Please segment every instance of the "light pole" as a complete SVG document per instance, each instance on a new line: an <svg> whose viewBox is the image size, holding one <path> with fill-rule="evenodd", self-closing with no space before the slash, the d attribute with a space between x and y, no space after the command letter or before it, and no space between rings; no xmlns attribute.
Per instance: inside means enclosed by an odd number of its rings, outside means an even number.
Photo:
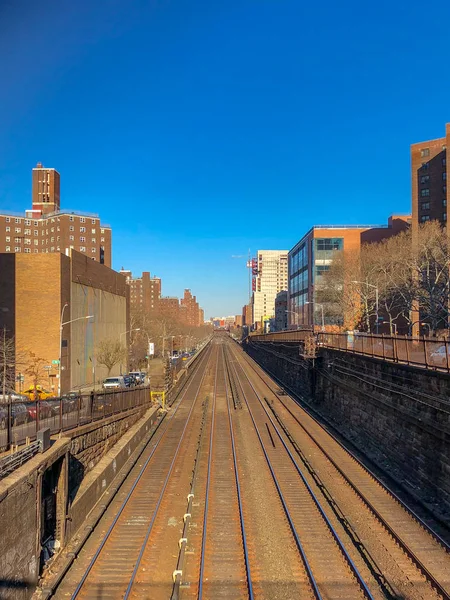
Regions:
<svg viewBox="0 0 450 600"><path fill-rule="evenodd" d="M132 332L135 331L140 331L140 328L134 328L121 333L120 332L119 340L121 345L121 340L122 336ZM120 374L122 374L122 361L120 364ZM125 349L128 351L128 348Z"/></svg>
<svg viewBox="0 0 450 600"><path fill-rule="evenodd" d="M306 301L305 304L312 304L314 311L316 306L320 306L321 308L321 329L323 333L325 331L324 314L324 308L323 304L319 303L315 303L310 301ZM313 321L315 321L314 320L314 316L313 317ZM314 325L314 323L315 322L313 322L313 327Z"/></svg>
<svg viewBox="0 0 450 600"><path fill-rule="evenodd" d="M65 308L69 306L68 303L65 303L62 309L61 315L60 326L60 334L59 351L58 374L58 398L61 394L61 371L62 347L62 343L63 327L68 324L81 320L84 320L93 318L93 315L81 317L64 322L63 321L63 317Z"/></svg>
<svg viewBox="0 0 450 600"><path fill-rule="evenodd" d="M297 327L298 325L298 314L294 311L289 310L285 310L286 313L290 313L295 315L294 323Z"/></svg>
<svg viewBox="0 0 450 600"><path fill-rule="evenodd" d="M376 315L376 334L380 333L379 332L379 316L378 318L379 312L379 293L378 286L367 282L364 282L353 280L352 283L364 285L366 285L375 289Z"/></svg>

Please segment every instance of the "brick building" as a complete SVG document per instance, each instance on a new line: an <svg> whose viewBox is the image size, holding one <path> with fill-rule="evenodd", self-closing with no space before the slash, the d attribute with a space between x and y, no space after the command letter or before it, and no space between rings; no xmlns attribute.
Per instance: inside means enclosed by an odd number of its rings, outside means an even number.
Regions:
<svg viewBox="0 0 450 600"><path fill-rule="evenodd" d="M445 137L417 143L411 145L412 208L412 224L413 236L420 223L435 219L444 225L447 221L447 205L448 201L446 149L450 142L450 124L446 124L446 130Z"/></svg>
<svg viewBox="0 0 450 600"><path fill-rule="evenodd" d="M58 252L46 254L0 253L0 295L1 299L0 328L5 327L9 336L14 337L17 354L20 358L15 369L25 374L31 353L38 359L44 360L47 368L39 376L41 384L57 392L59 369L57 361L61 359L61 392L92 385L96 381L102 380L107 374L106 368L96 363L97 346L103 339L120 339L122 334L129 330L129 289L122 275L76 251L72 250L67 256ZM62 330L62 341L60 349L60 322L66 323ZM111 375L119 374L120 364L112 369ZM30 376L26 376L24 386L32 383Z"/></svg>
<svg viewBox="0 0 450 600"><path fill-rule="evenodd" d="M32 208L23 213L16 213L0 210L0 252L33 254L48 253L68 253L70 248L80 252L102 264L111 267L111 254L112 234L110 225L102 224L98 214L60 209L60 175L55 169L46 169L39 162L37 167L32 170Z"/></svg>
<svg viewBox="0 0 450 600"><path fill-rule="evenodd" d="M184 289L184 297L180 301L180 305L186 308L186 311L182 318L182 322L187 325L192 326L199 326L202 324L200 316L200 310L199 305L196 299L196 296L192 296L190 289Z"/></svg>
<svg viewBox="0 0 450 600"><path fill-rule="evenodd" d="M151 277L150 272L143 272L141 277L133 278L131 271L127 271L122 268L120 273L126 277L127 282L130 286L130 303L132 308L142 308L147 314L156 314L159 309L159 303L161 295L161 279L157 277Z"/></svg>

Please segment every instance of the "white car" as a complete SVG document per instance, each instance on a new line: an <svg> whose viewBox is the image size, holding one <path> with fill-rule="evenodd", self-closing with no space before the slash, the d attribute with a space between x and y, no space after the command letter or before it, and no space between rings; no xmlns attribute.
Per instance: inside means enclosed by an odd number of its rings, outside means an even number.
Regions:
<svg viewBox="0 0 450 600"><path fill-rule="evenodd" d="M126 387L124 379L122 376L117 376L115 377L109 377L104 380L102 385L103 389L107 390L108 389L125 389Z"/></svg>
<svg viewBox="0 0 450 600"><path fill-rule="evenodd" d="M450 354L450 347L443 344L431 352L429 355L428 363L438 366L447 366L447 354ZM450 356L449 358L449 365L450 363Z"/></svg>

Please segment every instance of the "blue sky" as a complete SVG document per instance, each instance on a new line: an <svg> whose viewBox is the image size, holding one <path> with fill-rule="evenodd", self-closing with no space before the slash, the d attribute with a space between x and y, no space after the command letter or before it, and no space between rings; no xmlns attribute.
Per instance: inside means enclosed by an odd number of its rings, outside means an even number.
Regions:
<svg viewBox="0 0 450 600"><path fill-rule="evenodd" d="M409 144L442 135L450 117L448 24L450 3L444 1L396 3L379 0L376 4L356 1L305 3L298 0L233 0L221 1L171 0L46 1L0 0L0 207L21 212L31 203L31 169L38 161L61 172L63 207L96 212L113 227L113 266L129 268L136 274L146 269L163 279L163 294L181 296L185 287L192 288L208 316L239 313L248 293L245 259L230 258L260 248L290 248L314 224L385 223L390 213L410 211Z"/></svg>

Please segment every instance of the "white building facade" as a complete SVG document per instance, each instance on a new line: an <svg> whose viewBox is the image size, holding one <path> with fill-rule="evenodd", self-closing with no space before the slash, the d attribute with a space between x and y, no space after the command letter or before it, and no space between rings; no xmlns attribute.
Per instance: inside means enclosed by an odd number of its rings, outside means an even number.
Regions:
<svg viewBox="0 0 450 600"><path fill-rule="evenodd" d="M256 326L263 326L263 320L275 317L275 301L277 294L281 291L288 289L288 250L259 250L257 256L257 273L254 278L253 283L253 321Z"/></svg>

